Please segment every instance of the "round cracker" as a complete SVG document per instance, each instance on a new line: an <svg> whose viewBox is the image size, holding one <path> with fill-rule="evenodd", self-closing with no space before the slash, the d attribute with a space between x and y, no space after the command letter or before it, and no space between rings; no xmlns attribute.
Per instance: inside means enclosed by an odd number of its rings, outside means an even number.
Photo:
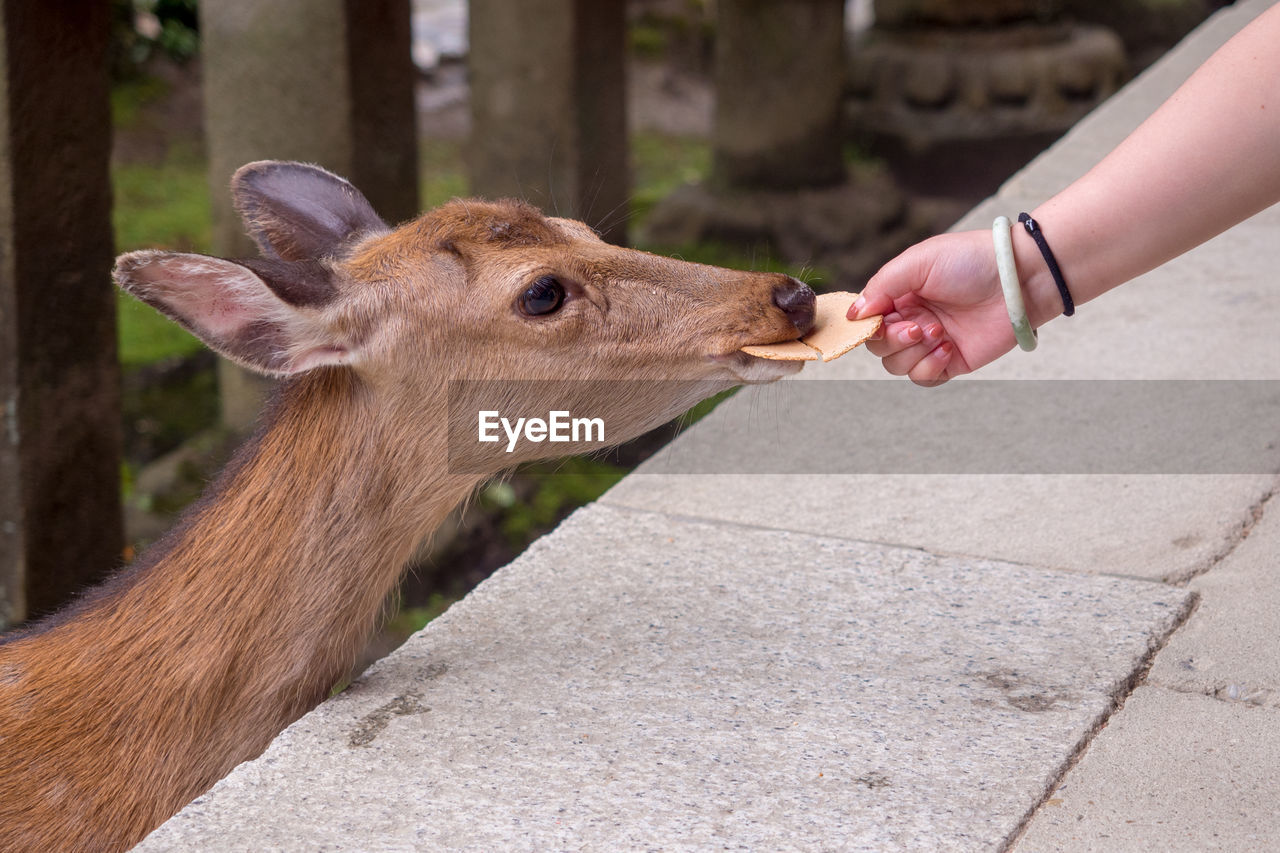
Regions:
<svg viewBox="0 0 1280 853"><path fill-rule="evenodd" d="M742 346L741 351L750 355L771 360L780 360L801 361L816 360L820 354L797 339L778 343L759 345Z"/></svg>
<svg viewBox="0 0 1280 853"><path fill-rule="evenodd" d="M815 308L815 323L813 329L800 340L819 352L824 362L834 360L860 345L874 335L881 325L883 317L877 316L853 320L847 320L847 312L858 294L848 292L823 293L817 297Z"/></svg>
<svg viewBox="0 0 1280 853"><path fill-rule="evenodd" d="M873 336L882 324L882 317L877 316L851 321L847 319L847 311L858 294L848 292L833 292L817 295L814 325L810 332L798 340L741 347L742 352L765 359L802 361L815 360L820 356L824 362L834 360L860 345Z"/></svg>

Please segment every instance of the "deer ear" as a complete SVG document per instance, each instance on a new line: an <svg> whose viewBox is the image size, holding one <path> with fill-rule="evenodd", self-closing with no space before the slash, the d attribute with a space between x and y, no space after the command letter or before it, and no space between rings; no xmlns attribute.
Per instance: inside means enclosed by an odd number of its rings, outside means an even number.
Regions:
<svg viewBox="0 0 1280 853"><path fill-rule="evenodd" d="M323 323L319 308L337 295L331 276L319 263L289 263L281 261L235 261L200 255L139 250L119 257L113 275L121 287L186 327L215 351L256 372L280 376L298 373L318 366L350 363L352 350Z"/></svg>
<svg viewBox="0 0 1280 853"><path fill-rule="evenodd" d="M316 166L292 162L260 161L241 166L232 179L233 201L249 233L267 258L298 261L341 255L361 235L386 232L388 228L363 195L347 181Z"/></svg>

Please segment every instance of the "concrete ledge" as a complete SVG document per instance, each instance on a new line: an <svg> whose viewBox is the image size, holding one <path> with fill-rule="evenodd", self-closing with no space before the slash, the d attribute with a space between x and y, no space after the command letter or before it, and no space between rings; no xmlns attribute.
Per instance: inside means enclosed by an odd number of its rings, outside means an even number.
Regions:
<svg viewBox="0 0 1280 853"><path fill-rule="evenodd" d="M142 849L433 849L518 850L741 846L751 849L815 849L840 838L843 849L993 847L1012 834L1152 651L1185 614L1193 597L1186 590L1122 579L1067 575L996 561L938 557L920 551L598 506L581 511L341 695L293 726L259 760L243 766L150 838Z"/></svg>
<svg viewBox="0 0 1280 853"><path fill-rule="evenodd" d="M1275 476L1044 475L769 476L721 475L703 477L645 474L642 468L602 498L606 504L741 524L921 548L937 553L978 556L1073 571L1181 582L1212 567L1238 543L1257 509L1276 487Z"/></svg>
<svg viewBox="0 0 1280 853"><path fill-rule="evenodd" d="M1201 596L1196 619L1172 639L1150 674L1150 682L1185 692L1198 692L1228 700L1280 709L1280 659L1276 646L1280 631L1280 515L1273 498L1243 541L1214 570L1194 579L1189 587Z"/></svg>
<svg viewBox="0 0 1280 853"><path fill-rule="evenodd" d="M1149 851L1274 850L1280 842L1273 797L1280 788L1280 749L1275 734L1280 725L1280 712L1239 703L1223 702L1204 696L1141 686L1099 736L1081 762L1041 808L1025 837L1016 846L1016 851L1138 853Z"/></svg>

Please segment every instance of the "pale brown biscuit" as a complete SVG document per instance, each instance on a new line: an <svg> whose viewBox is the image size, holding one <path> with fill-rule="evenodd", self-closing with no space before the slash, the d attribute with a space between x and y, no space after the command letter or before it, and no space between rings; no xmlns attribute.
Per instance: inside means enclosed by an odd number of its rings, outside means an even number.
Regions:
<svg viewBox="0 0 1280 853"><path fill-rule="evenodd" d="M824 362L834 360L860 345L873 336L882 324L882 317L876 316L852 321L847 319L847 311L858 294L846 292L834 292L819 295L816 300L814 325L810 332L798 340L742 347L742 351L750 355L773 360L815 360L820 356Z"/></svg>
<svg viewBox="0 0 1280 853"><path fill-rule="evenodd" d="M818 351L825 362L838 358L868 340L881 327L882 317L878 316L864 318L857 320L848 320L846 314L858 294L846 292L834 292L818 295L815 308L815 323L813 329L802 338L802 342Z"/></svg>
<svg viewBox="0 0 1280 853"><path fill-rule="evenodd" d="M818 359L820 353L798 340L792 340L777 343L760 345L751 345L740 348L742 352L765 359L776 360L806 361Z"/></svg>

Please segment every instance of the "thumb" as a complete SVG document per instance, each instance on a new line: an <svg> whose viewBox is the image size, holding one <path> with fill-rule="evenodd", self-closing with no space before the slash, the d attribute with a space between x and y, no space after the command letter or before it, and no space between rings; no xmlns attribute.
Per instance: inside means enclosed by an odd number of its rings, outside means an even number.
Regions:
<svg viewBox="0 0 1280 853"><path fill-rule="evenodd" d="M933 253L930 246L932 239L912 246L884 265L869 281L848 312L849 320L890 313L899 299L923 287L932 264Z"/></svg>

